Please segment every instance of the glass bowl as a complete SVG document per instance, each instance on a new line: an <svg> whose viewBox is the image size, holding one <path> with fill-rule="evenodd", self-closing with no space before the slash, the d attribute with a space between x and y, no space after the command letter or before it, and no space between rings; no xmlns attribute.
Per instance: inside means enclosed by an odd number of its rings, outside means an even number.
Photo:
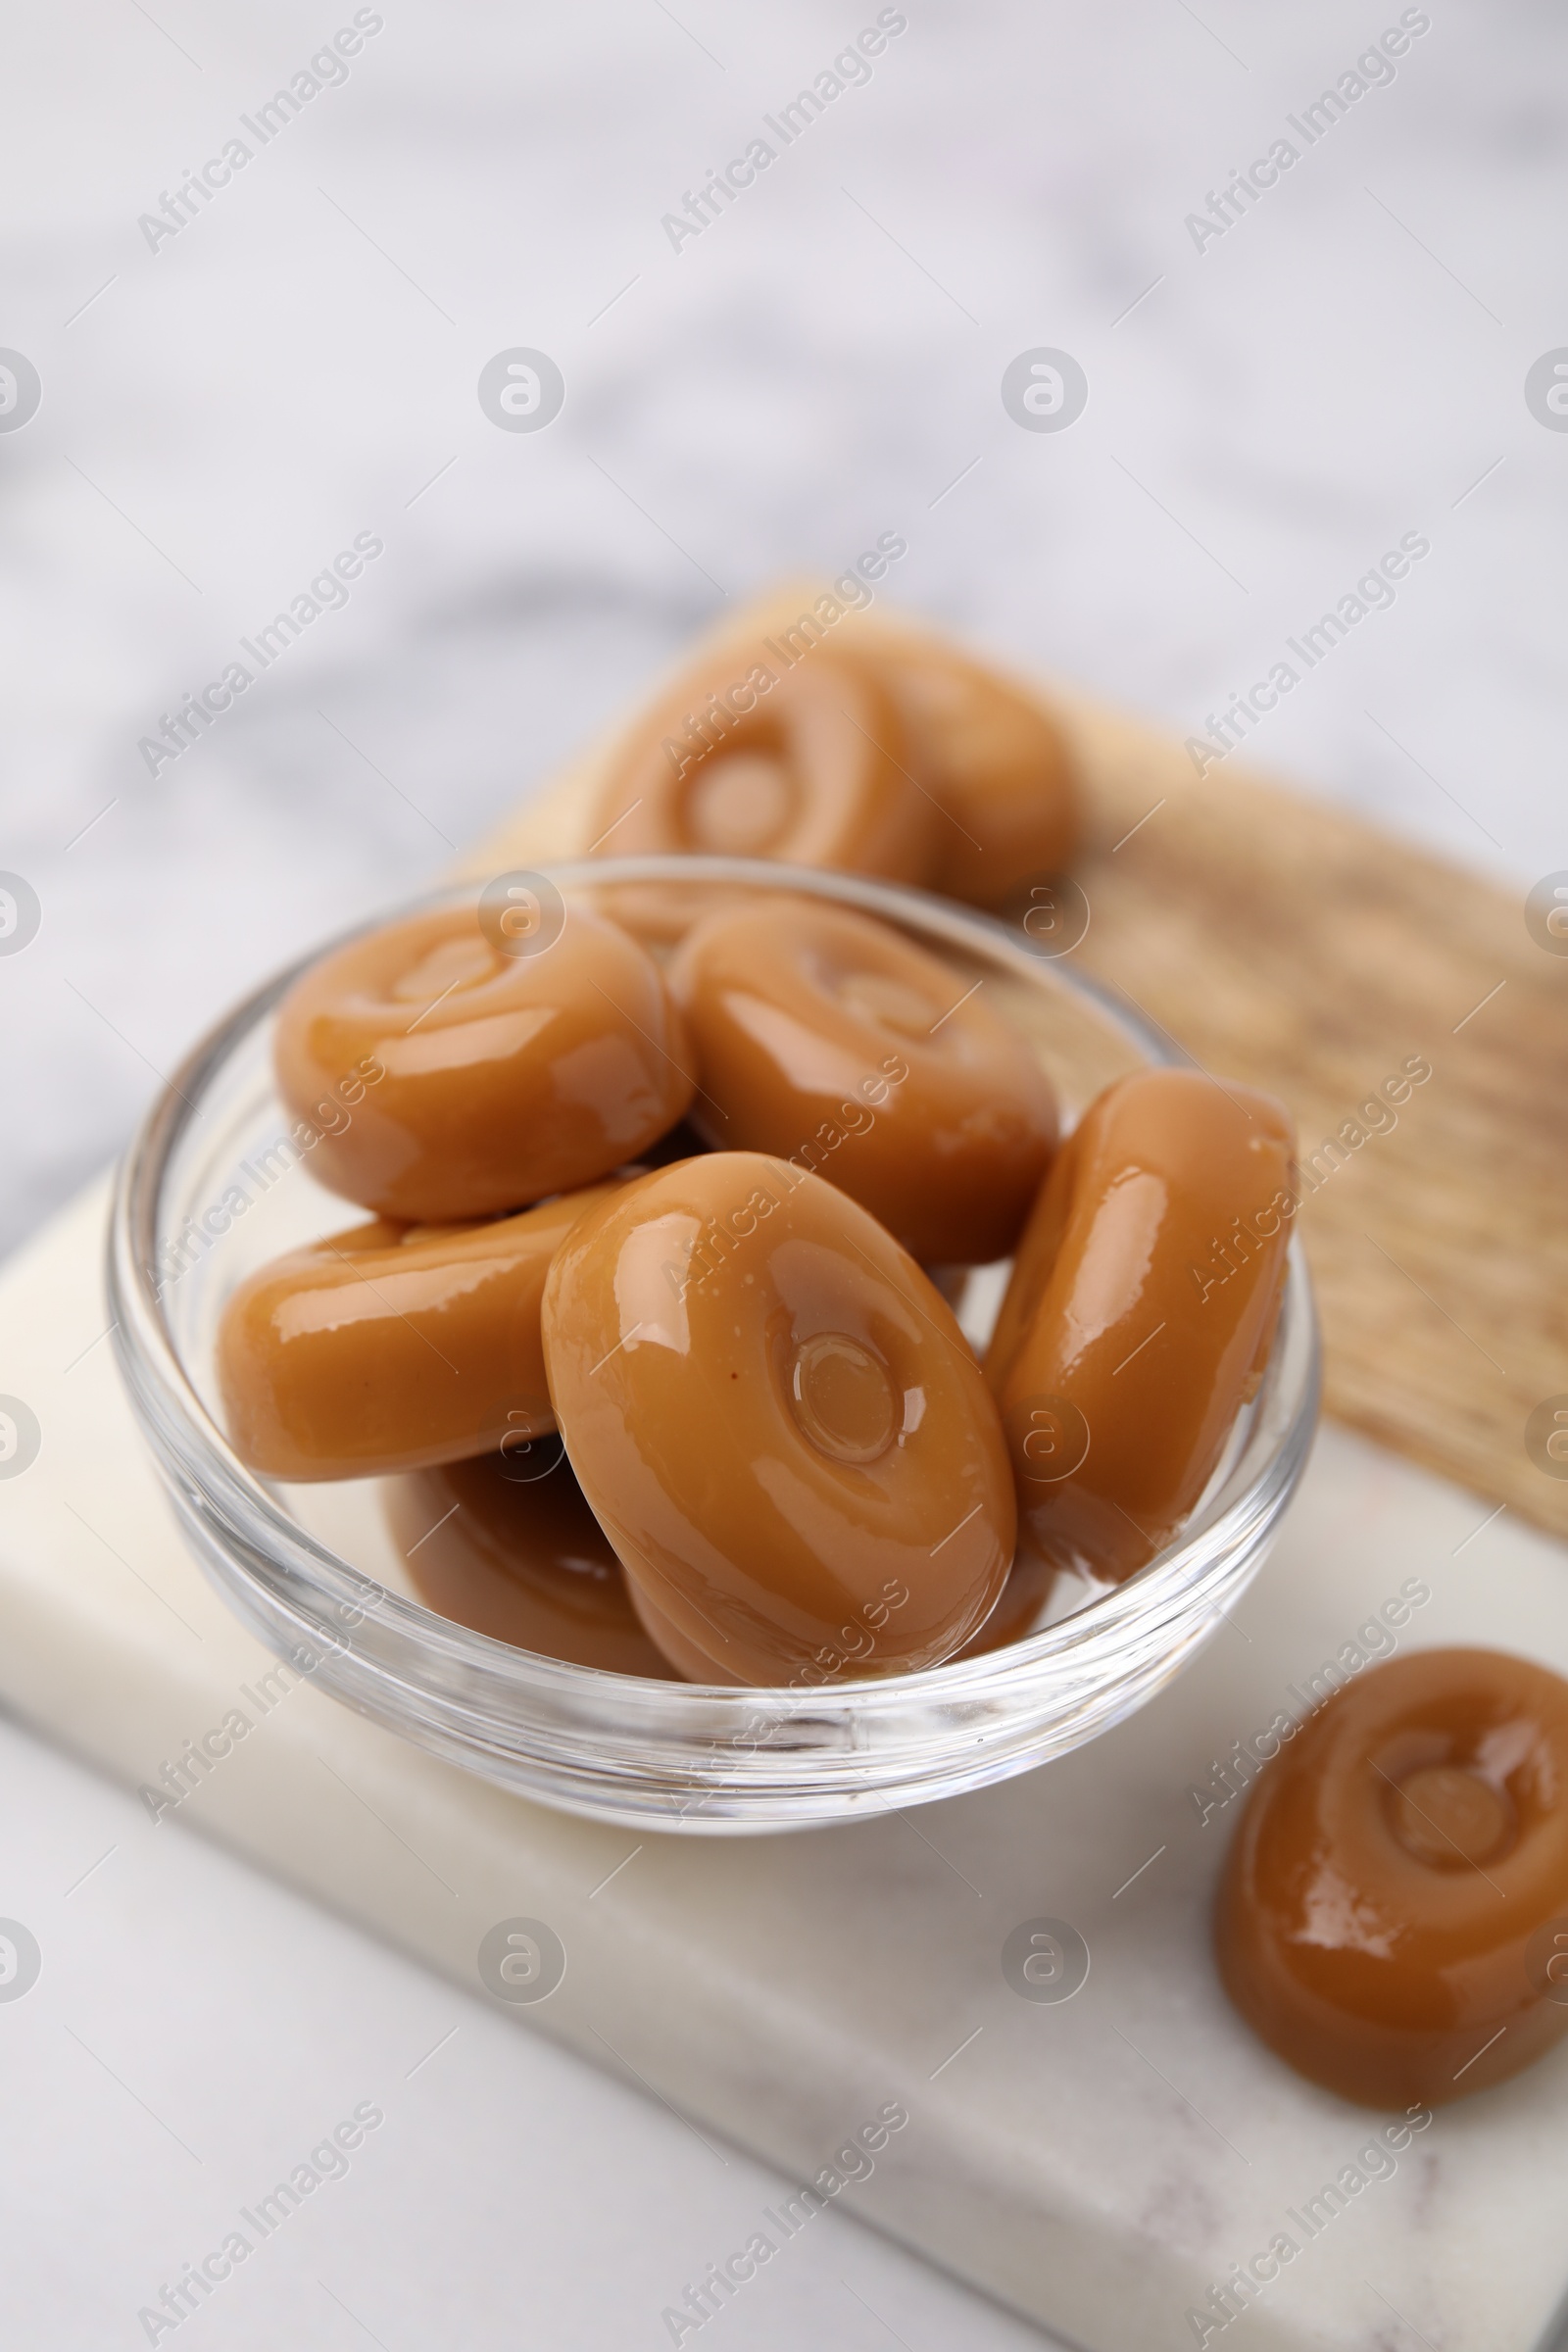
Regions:
<svg viewBox="0 0 1568 2352"><path fill-rule="evenodd" d="M436 1615L418 1602L387 1531L379 1481L290 1488L257 1478L227 1446L216 1402L215 1337L225 1299L267 1258L351 1221L355 1211L279 1145L290 1124L270 1072L273 1012L303 963L283 972L229 1014L192 1054L151 1111L121 1171L109 1247L109 1280L121 1370L189 1545L229 1605L264 1642L362 1713L483 1778L555 1807L630 1827L704 1834L782 1830L946 1797L1036 1767L1088 1741L1144 1704L1195 1653L1256 1572L1307 1458L1318 1407L1318 1348L1311 1290L1298 1239L1292 1239L1286 1299L1265 1375L1208 1490L1179 1537L1136 1577L1006 1647L932 1670L813 1690L718 1688L618 1675L519 1650ZM1104 1084L1136 1067L1184 1059L1160 1032L1052 951L1066 934L1054 900L1012 926L926 894L857 876L724 858L644 858L552 865L542 891L616 892L628 911L648 905L644 885L678 886L677 903L694 906L747 890L786 891L875 914L950 964L960 992L984 978L991 1000L1030 1036L1072 1119ZM1002 1269L981 1269L961 1309L971 1339L982 1345L1000 1299ZM471 883L418 902L421 906L473 901Z"/></svg>

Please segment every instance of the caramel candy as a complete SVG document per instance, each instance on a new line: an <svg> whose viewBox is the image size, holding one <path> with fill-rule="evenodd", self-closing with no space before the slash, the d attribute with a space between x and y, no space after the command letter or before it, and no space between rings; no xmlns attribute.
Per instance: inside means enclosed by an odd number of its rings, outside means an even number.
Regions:
<svg viewBox="0 0 1568 2352"><path fill-rule="evenodd" d="M1078 793L1068 748L1058 725L1039 703L994 672L938 643L877 638L858 651L860 660L891 688L902 714L912 765L949 821L936 826L933 887L985 907L1001 906L1031 880L1066 869L1078 846Z"/></svg>
<svg viewBox="0 0 1568 2352"><path fill-rule="evenodd" d="M872 1212L915 1257L934 1262L986 1262L1010 1250L1052 1155L1057 1128L1054 1095L1029 1045L987 1003L983 991L872 917L781 895L741 911L714 916L694 931L668 968L669 985L684 1013L697 1057L700 1087L689 1116L720 1148L769 1152L818 1172Z"/></svg>
<svg viewBox="0 0 1568 2352"><path fill-rule="evenodd" d="M640 727L607 778L593 827L598 855L686 853L772 858L922 881L930 863L935 808L905 767L903 736L894 703L874 677L831 650L813 648L791 668L760 645L732 649L687 676Z"/></svg>
<svg viewBox="0 0 1568 2352"><path fill-rule="evenodd" d="M1187 1070L1158 1069L1121 1079L1098 1098L1059 1153L1022 1241L985 1365L1012 1448L1021 1517L1045 1556L1116 1583L1133 1574L1168 1543L1208 1485L1240 1407L1254 1394L1268 1355L1283 1287L1289 1219L1295 1212L1294 1127L1274 1099Z"/></svg>
<svg viewBox="0 0 1568 2352"><path fill-rule="evenodd" d="M1042 1614L1061 1572L1056 1562L1045 1558L1025 1541L1018 1547L999 1599L980 1629L957 1654L959 1658L967 1659L1007 1647L1038 1630Z"/></svg>
<svg viewBox="0 0 1568 2352"><path fill-rule="evenodd" d="M323 1239L270 1262L241 1285L225 1306L218 1336L217 1368L229 1440L244 1462L265 1475L299 1482L353 1478L450 1462L538 1435L554 1427L540 1341L540 1302L550 1258L579 1217L617 1187L590 1188L509 1218L461 1228L402 1228L379 1220Z"/></svg>
<svg viewBox="0 0 1568 2352"><path fill-rule="evenodd" d="M410 1475L390 1483L385 1501L388 1522L421 1600L437 1614L517 1648L601 1671L668 1680L672 1669L644 1632L632 1608L619 1563L585 1499L555 1437Z"/></svg>
<svg viewBox="0 0 1568 2352"><path fill-rule="evenodd" d="M491 942L471 906L417 915L354 941L307 970L280 1007L274 1053L279 1089L291 1108L306 1111L342 1073L369 1060L384 1070L339 1130L320 1139L311 1164L322 1184L389 1217L429 1223L491 1214L584 1185L629 1160L682 1116L693 1091L686 1042L654 961L626 933L582 906L567 906L560 934L540 953L514 953Z"/></svg>
<svg viewBox="0 0 1568 2352"><path fill-rule="evenodd" d="M938 1293L876 1221L837 1190L782 1161L752 1152L717 1152L644 1176L580 1222L556 1257L546 1287L542 1324L551 1394L576 1475L625 1569L635 1607L653 1638L682 1671L707 1682L817 1686L911 1671L952 1656L978 1628L1001 1591L1012 1553L1016 1517L1003 1431L971 1351Z"/></svg>
<svg viewBox="0 0 1568 2352"><path fill-rule="evenodd" d="M1350 2100L1384 2108L1452 2101L1516 2074L1568 2034L1568 1683L1536 1664L1492 1650L1442 1648L1376 1665L1332 1696L1263 1770L1250 1792L1230 1852L1215 1918L1219 1969L1230 1998L1263 2040L1300 2074Z"/></svg>

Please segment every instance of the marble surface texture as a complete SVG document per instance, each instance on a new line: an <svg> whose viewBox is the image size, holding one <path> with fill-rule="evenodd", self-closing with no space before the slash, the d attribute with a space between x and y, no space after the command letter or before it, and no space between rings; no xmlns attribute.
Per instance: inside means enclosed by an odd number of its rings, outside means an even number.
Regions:
<svg viewBox="0 0 1568 2352"><path fill-rule="evenodd" d="M1 1243L18 1243L118 1148L164 1072L223 1005L312 938L427 880L637 692L695 627L786 570L838 569L885 529L908 539L895 587L906 603L1189 733L1411 530L1432 553L1257 729L1251 760L1520 888L1567 864L1560 644L1568 440L1526 407L1526 371L1568 339L1562 296L1566 24L1544 0L1432 2L1429 27L1223 236L1198 248L1186 221L1403 12L1151 0L1091 12L1006 0L906 6L907 27L722 217L674 251L661 220L877 17L803 0L604 0L590 11L387 0L344 80L316 94L172 239L137 225L355 15L288 1L238 14L207 0L75 0L6 24L0 343L37 368L42 402L19 431L0 399L0 865L37 893L42 927L24 953L0 955ZM0 1779L0 1916L50 1904L52 1965L89 2010L0 2009L8 2122L0 2242L19 2340L84 2352L138 2336L131 2275L201 2252L210 2165L242 2185L315 2134L446 2033L450 1998L419 1969L183 1833L147 1848L122 1796L13 1727ZM190 2324L227 2347L507 2342L657 2344L666 2280L725 2249L778 2184L729 2147L721 2164L654 2100L466 2005L459 2039L410 2077L416 2130L381 2140L271 2268ZM835 2214L717 2327L733 2346L1021 2345L1031 2330ZM1513 2248L1472 2209L1450 2212L1442 2263L1473 2266L1472 2285L1359 2321L1366 2345L1524 2343ZM363 531L385 551L200 740L150 774L138 743ZM481 368L512 347L543 348L565 378L564 410L542 433L498 431L475 397ZM1075 355L1091 396L1067 431L1024 432L1001 405L1003 369L1038 346ZM114 1540L115 1494L86 1461L70 1501ZM361 2302L349 2286L390 2261L396 2291Z"/></svg>

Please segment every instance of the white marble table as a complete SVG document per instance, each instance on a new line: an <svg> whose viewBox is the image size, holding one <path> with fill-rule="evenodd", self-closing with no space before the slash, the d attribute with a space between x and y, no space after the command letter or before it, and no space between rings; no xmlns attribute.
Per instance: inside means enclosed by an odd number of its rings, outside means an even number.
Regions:
<svg viewBox="0 0 1568 2352"><path fill-rule="evenodd" d="M1250 756L1520 884L1565 866L1556 619L1567 441L1525 408L1525 370L1559 342L1565 28L1544 6L1433 8L1432 28L1226 236L1198 253L1184 220L1400 15L1144 0L1120 11L928 7L721 220L674 253L660 218L877 15L713 0L611 0L593 12L388 4L384 28L179 235L150 251L137 220L352 18L285 1L250 19L202 0L89 0L8 27L4 344L39 369L39 413L0 441L7 697L0 717L0 863L37 891L43 925L24 954L0 957L1 1235L20 1241L121 1143L150 1090L210 1015L297 946L431 874L630 695L695 624L783 570L840 565L881 529L907 536L900 594L1022 658L1160 715L1185 735L1412 528L1431 537L1431 558L1272 713ZM460 2039L412 2079L425 2124L372 2191L368 2155L311 2237L276 2246L274 2271L195 2323L224 2344L361 2341L512 2343L519 2309L551 2342L657 2342L665 2278L715 2256L777 2184L713 2159L655 2104L466 2006ZM453 2015L433 1980L182 1834L126 1869L124 1799L12 1733L2 1803L13 1906L57 1902L72 1974L114 2027L96 2054L160 2107L159 2083L194 2092L186 2136L243 2202L251 2148L281 2156L379 2085L405 2021L412 2064ZM197 2254L200 2214L150 2152L199 2172L60 2031L45 2051L7 2042L6 2256L23 2336L69 2352L136 2336L123 2292L146 2245ZM720 2323L731 2343L1011 2343L1018 2328L835 2217ZM385 552L200 741L150 776L137 742L363 530ZM497 431L475 397L484 363L522 344L554 354L567 404L540 435ZM999 399L1005 365L1046 344L1080 358L1091 401L1066 433L1022 432ZM326 2248L400 2249L394 2298L345 2317ZM1483 2278L1510 2264L1467 2234Z"/></svg>

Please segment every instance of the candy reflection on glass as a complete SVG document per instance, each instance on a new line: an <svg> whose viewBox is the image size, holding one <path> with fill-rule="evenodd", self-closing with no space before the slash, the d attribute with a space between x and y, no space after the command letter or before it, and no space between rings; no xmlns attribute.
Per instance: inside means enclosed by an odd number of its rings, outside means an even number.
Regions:
<svg viewBox="0 0 1568 2352"><path fill-rule="evenodd" d="M1049 1603L1065 1595L1061 1588L1072 1588L1072 1598L1080 1604L1083 1596L1077 1589L1079 1579L1040 1553L1025 1541L1019 1543L1003 1589L989 1616L956 1656L965 1659L993 1652L1029 1637L1060 1611L1049 1611Z"/></svg>
<svg viewBox="0 0 1568 2352"><path fill-rule="evenodd" d="M557 1437L540 1440L521 1440L501 1451L390 1480L384 1496L388 1523L420 1599L438 1614L517 1648L601 1671L669 1680L673 1670L637 1622L617 1559L576 1482Z"/></svg>

